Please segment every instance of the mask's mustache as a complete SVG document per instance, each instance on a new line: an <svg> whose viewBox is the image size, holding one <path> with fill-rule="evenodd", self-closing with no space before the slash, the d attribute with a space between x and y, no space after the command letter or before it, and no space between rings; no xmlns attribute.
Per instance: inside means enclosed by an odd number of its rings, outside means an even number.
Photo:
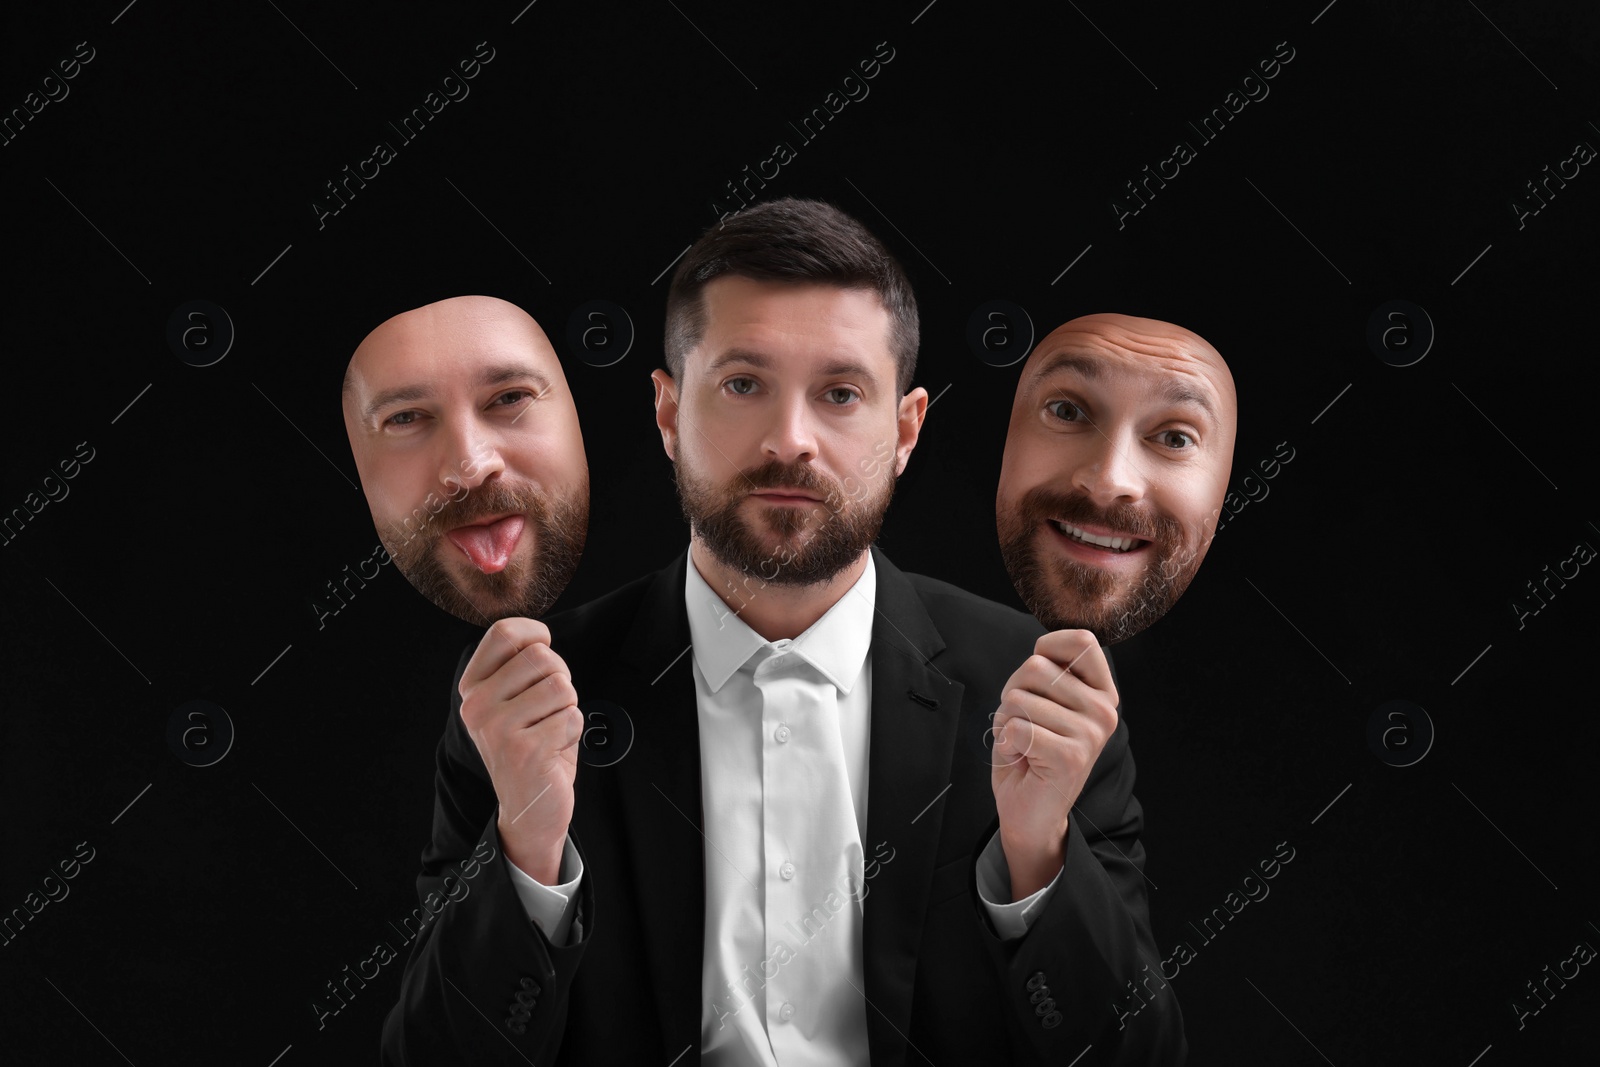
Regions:
<svg viewBox="0 0 1600 1067"><path fill-rule="evenodd" d="M493 516L516 512L529 515L539 524L550 511L546 499L537 488L531 485L507 486L497 480L464 492L457 491L443 498L436 508L426 501L412 510L410 516L392 523L393 537L404 546L420 538L427 544L438 542L448 531ZM430 500L441 499L430 496Z"/></svg>
<svg viewBox="0 0 1600 1067"><path fill-rule="evenodd" d="M1037 488L1025 494L1019 504L1020 513L1030 524L1049 519L1054 519L1074 525L1094 525L1119 531L1147 541L1169 541L1178 527L1176 520L1155 518L1129 504L1102 510L1081 494L1064 494L1045 488Z"/></svg>
<svg viewBox="0 0 1600 1067"><path fill-rule="evenodd" d="M543 506L543 498L531 487L513 488L497 484L469 491L465 495L447 503L433 519L434 532L438 534L495 515L503 515L509 512L523 512L536 511Z"/></svg>

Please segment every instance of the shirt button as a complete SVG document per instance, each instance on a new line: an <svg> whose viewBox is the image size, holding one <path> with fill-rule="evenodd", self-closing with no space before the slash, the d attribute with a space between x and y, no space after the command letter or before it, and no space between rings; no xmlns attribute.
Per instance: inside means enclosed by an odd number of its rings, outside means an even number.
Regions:
<svg viewBox="0 0 1600 1067"><path fill-rule="evenodd" d="M791 735L791 731L786 723L780 723L775 730L775 737L778 742L783 743L787 742Z"/></svg>
<svg viewBox="0 0 1600 1067"><path fill-rule="evenodd" d="M795 1013L795 1008L792 1003L785 1002L780 1008L778 1014L780 1021L788 1022Z"/></svg>
<svg viewBox="0 0 1600 1067"><path fill-rule="evenodd" d="M780 877L786 880L791 880L795 876L796 870L795 866L792 862L786 861L779 868Z"/></svg>

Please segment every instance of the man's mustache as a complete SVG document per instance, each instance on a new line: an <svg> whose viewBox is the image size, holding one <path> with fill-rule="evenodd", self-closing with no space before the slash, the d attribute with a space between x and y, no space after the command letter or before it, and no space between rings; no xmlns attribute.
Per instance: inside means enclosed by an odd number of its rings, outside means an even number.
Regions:
<svg viewBox="0 0 1600 1067"><path fill-rule="evenodd" d="M1031 523L1051 519L1081 526L1094 525L1112 529L1149 541L1168 542L1181 531L1180 524L1169 518L1152 516L1133 505L1125 504L1106 509L1099 508L1083 493L1061 493L1046 487L1037 487L1025 494L1018 505L1022 516Z"/></svg>
<svg viewBox="0 0 1600 1067"><path fill-rule="evenodd" d="M458 527L471 524L485 518L510 513L532 513L536 518L544 514L546 507L545 497L532 485L510 486L498 481L467 490L464 495L453 495L432 518L429 524L431 534L436 537Z"/></svg>
<svg viewBox="0 0 1600 1067"><path fill-rule="evenodd" d="M808 464L800 463L786 463L776 460L772 460L760 466L743 471L733 484L743 491L780 488L796 488L820 494L826 499L831 495L838 493L838 488L833 481Z"/></svg>

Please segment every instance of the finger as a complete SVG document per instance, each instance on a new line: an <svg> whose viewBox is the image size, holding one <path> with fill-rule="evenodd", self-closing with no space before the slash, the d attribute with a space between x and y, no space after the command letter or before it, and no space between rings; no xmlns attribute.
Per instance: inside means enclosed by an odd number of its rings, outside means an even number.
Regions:
<svg viewBox="0 0 1600 1067"><path fill-rule="evenodd" d="M1108 733L1107 723L1092 709L1087 711L1064 705L1055 700L1018 688L1004 693L1000 711L1012 721L1025 721L1039 728L1060 736L1084 740L1092 744ZM997 712L996 723L1003 717Z"/></svg>
<svg viewBox="0 0 1600 1067"><path fill-rule="evenodd" d="M561 745L558 751L565 752L578 745L588 728L587 717L575 704L567 716L569 731L565 743Z"/></svg>
<svg viewBox="0 0 1600 1067"><path fill-rule="evenodd" d="M1014 688L1003 692L1000 707L995 717L996 725L1000 725L1002 718L1009 723L1022 721L1042 723L1053 729L1068 729L1064 720L1073 713L1051 700L1023 688Z"/></svg>
<svg viewBox="0 0 1600 1067"><path fill-rule="evenodd" d="M585 725L584 716L574 703L552 709L519 733L518 741L525 745L530 756L549 758L563 753L577 745L582 737Z"/></svg>
<svg viewBox="0 0 1600 1067"><path fill-rule="evenodd" d="M526 730L539 726L546 720L568 710L577 711L577 694L569 676L564 672L555 672L538 681L520 693L513 694L502 704L505 728L513 731ZM581 734L582 719L580 714L577 719Z"/></svg>
<svg viewBox="0 0 1600 1067"><path fill-rule="evenodd" d="M1103 750L1116 726L1116 712L1106 707L1103 696L1086 711L1064 708L1049 700L1021 689L1008 692L996 720L1008 719L1007 733L1014 732L1015 741L1004 752L1025 754L1030 761L1042 761L1041 766L1066 768L1073 763L1072 751L1082 752L1085 762L1091 766Z"/></svg>
<svg viewBox="0 0 1600 1067"><path fill-rule="evenodd" d="M997 715L993 753L993 765L1010 767L1032 760L1036 738L1046 731L1038 731L1026 717Z"/></svg>
<svg viewBox="0 0 1600 1067"><path fill-rule="evenodd" d="M1085 680L1065 671L1051 659L1035 654L1012 677L1001 698L1014 691L1027 692L1072 712L1084 715L1101 724L1114 724L1116 695L1098 689Z"/></svg>
<svg viewBox="0 0 1600 1067"><path fill-rule="evenodd" d="M507 662L518 655L524 647L537 644L548 645L550 638L548 627L540 621L526 618L504 618L493 623L480 641L464 671L458 687L463 696L475 685L494 674Z"/></svg>
<svg viewBox="0 0 1600 1067"><path fill-rule="evenodd" d="M563 659L546 644L534 644L524 648L506 662L492 675L479 684L474 694L477 699L498 702L509 701L532 689L548 678L558 675L565 676L570 682L570 673Z"/></svg>
<svg viewBox="0 0 1600 1067"><path fill-rule="evenodd" d="M1092 633L1086 630L1056 630L1036 640L1035 653L1049 658L1058 665L1058 671L1063 670L1105 692L1113 692L1115 688L1110 669L1103 650Z"/></svg>
<svg viewBox="0 0 1600 1067"><path fill-rule="evenodd" d="M1095 738L1059 734L1021 716L1013 716L1005 725L1002 739L996 741L994 762L996 766L1012 766L1025 761L1028 771L1050 779L1081 781L1093 768L1101 749Z"/></svg>

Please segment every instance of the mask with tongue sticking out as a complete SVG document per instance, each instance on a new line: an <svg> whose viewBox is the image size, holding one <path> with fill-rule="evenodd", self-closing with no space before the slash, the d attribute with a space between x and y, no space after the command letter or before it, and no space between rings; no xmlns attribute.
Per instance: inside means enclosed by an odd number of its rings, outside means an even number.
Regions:
<svg viewBox="0 0 1600 1067"><path fill-rule="evenodd" d="M487 626L498 618L517 617L537 618L545 612L565 588L581 556L587 524L587 481L562 496L548 496L530 483L505 483L496 477L443 507L424 531L409 531L403 526L390 526L384 544L403 575L422 595L447 612L475 625ZM462 567L456 559L465 559L471 567Z"/></svg>
<svg viewBox="0 0 1600 1067"><path fill-rule="evenodd" d="M504 569L521 536L525 522L524 515L513 515L486 524L464 526L448 531L447 536L482 573L496 573Z"/></svg>

